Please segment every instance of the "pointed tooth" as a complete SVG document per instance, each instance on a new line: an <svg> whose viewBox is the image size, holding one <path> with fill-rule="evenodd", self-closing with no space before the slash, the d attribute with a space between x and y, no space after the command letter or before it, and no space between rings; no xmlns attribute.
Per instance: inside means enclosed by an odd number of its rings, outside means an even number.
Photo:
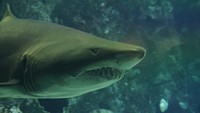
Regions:
<svg viewBox="0 0 200 113"><path fill-rule="evenodd" d="M114 73L115 71L115 73L116 78L119 74L117 69L115 69Z"/></svg>
<svg viewBox="0 0 200 113"><path fill-rule="evenodd" d="M96 76L100 75L99 74L99 69L94 70L96 71Z"/></svg>
<svg viewBox="0 0 200 113"><path fill-rule="evenodd" d="M95 70L92 70L92 71L93 74L91 75L95 76L96 74Z"/></svg>
<svg viewBox="0 0 200 113"><path fill-rule="evenodd" d="M99 76L102 76L102 68L99 68Z"/></svg>
<svg viewBox="0 0 200 113"><path fill-rule="evenodd" d="M100 69L97 69L96 72L96 76L99 76L100 72Z"/></svg>
<svg viewBox="0 0 200 113"><path fill-rule="evenodd" d="M105 74L104 70L104 66L101 71L102 73L103 78Z"/></svg>
<svg viewBox="0 0 200 113"><path fill-rule="evenodd" d="M114 72L116 71L113 69L111 69L110 72L111 76L114 76L116 74Z"/></svg>
<svg viewBox="0 0 200 113"><path fill-rule="evenodd" d="M123 75L127 74L126 73L126 71L123 71Z"/></svg>
<svg viewBox="0 0 200 113"><path fill-rule="evenodd" d="M119 72L120 71L116 70L116 77L114 78L118 78L119 76Z"/></svg>
<svg viewBox="0 0 200 113"><path fill-rule="evenodd" d="M109 68L106 68L106 71L107 75L105 76L109 77Z"/></svg>
<svg viewBox="0 0 200 113"><path fill-rule="evenodd" d="M88 71L86 72L90 75L92 75L92 71Z"/></svg>
<svg viewBox="0 0 200 113"><path fill-rule="evenodd" d="M111 70L112 71L110 67L108 70L109 75L108 73L110 79L111 77L112 79L113 74L112 76Z"/></svg>
<svg viewBox="0 0 200 113"><path fill-rule="evenodd" d="M106 67L104 67L104 77L106 77L107 76Z"/></svg>
<svg viewBox="0 0 200 113"><path fill-rule="evenodd" d="M105 76L107 79L108 75L108 68L106 66L105 71Z"/></svg>
<svg viewBox="0 0 200 113"><path fill-rule="evenodd" d="M110 68L108 68L107 71L108 75L107 73L107 76L109 79L111 75L110 72Z"/></svg>
<svg viewBox="0 0 200 113"><path fill-rule="evenodd" d="M93 75L96 76L97 72L96 74L96 70L93 70Z"/></svg>
<svg viewBox="0 0 200 113"><path fill-rule="evenodd" d="M91 75L94 75L94 71L92 70L90 71Z"/></svg>
<svg viewBox="0 0 200 113"><path fill-rule="evenodd" d="M120 76L121 74L121 73L118 69L117 71L117 76Z"/></svg>
<svg viewBox="0 0 200 113"><path fill-rule="evenodd" d="M119 78L122 76L122 71L119 71L119 75L116 77Z"/></svg>
<svg viewBox="0 0 200 113"><path fill-rule="evenodd" d="M112 76L116 76L115 69L112 69Z"/></svg>
<svg viewBox="0 0 200 113"><path fill-rule="evenodd" d="M114 69L111 69L110 71L110 75L114 80L116 77L116 72L115 74Z"/></svg>
<svg viewBox="0 0 200 113"><path fill-rule="evenodd" d="M106 74L105 73L105 68L104 66L102 70L103 72L103 76L104 78Z"/></svg>
<svg viewBox="0 0 200 113"><path fill-rule="evenodd" d="M109 69L105 68L105 75L107 78L108 74L108 70Z"/></svg>
<svg viewBox="0 0 200 113"><path fill-rule="evenodd" d="M100 76L104 77L104 71L102 69L102 75Z"/></svg>

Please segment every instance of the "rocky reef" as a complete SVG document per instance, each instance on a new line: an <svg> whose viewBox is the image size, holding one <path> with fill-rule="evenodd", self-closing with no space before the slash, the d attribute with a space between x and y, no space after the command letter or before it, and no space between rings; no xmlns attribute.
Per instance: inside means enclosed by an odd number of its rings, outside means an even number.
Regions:
<svg viewBox="0 0 200 113"><path fill-rule="evenodd" d="M113 40L122 41L134 44L138 44L144 46L147 50L147 55L143 62L129 71L123 79L109 87L77 97L65 100L68 104L63 109L63 113L161 113L160 106L160 100L163 99L168 103L168 107L164 113L196 113L200 112L200 96L199 98L200 90L200 54L199 50L200 46L200 8L200 1L176 0L140 0L136 1L130 0L123 1L119 0L87 0L83 1L79 0L75 0L71 1L67 0L22 0L18 1L12 0L6 0L10 5L15 15L20 18L29 18L52 22L79 29L92 34ZM47 105L45 109L39 104L38 100L30 99L0 99L0 113L43 113L52 112ZM5 0L0 2L0 16L2 17L5 7Z"/></svg>

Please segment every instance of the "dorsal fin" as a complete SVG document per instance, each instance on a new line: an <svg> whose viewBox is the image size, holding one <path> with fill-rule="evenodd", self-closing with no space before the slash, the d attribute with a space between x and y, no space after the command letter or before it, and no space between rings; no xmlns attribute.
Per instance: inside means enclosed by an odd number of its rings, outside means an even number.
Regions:
<svg viewBox="0 0 200 113"><path fill-rule="evenodd" d="M3 17L2 21L7 21L13 18L16 18L11 11L10 8L9 4L6 4L6 10Z"/></svg>
<svg viewBox="0 0 200 113"><path fill-rule="evenodd" d="M4 14L3 18L7 17L16 18L13 14L10 9L10 5L8 4L6 4L6 10Z"/></svg>

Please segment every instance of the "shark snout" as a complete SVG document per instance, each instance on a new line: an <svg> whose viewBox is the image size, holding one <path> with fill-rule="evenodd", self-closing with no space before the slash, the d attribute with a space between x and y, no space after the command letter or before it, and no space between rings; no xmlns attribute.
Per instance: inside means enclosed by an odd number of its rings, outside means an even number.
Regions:
<svg viewBox="0 0 200 113"><path fill-rule="evenodd" d="M136 65L145 57L146 51L144 48L140 47L133 47L135 48L130 49L132 48L129 49L123 50L117 53L115 57L117 60L117 64L119 67L119 68L127 70L135 66Z"/></svg>
<svg viewBox="0 0 200 113"><path fill-rule="evenodd" d="M145 49L141 48L139 49L134 49L128 52L127 51L127 56L125 53L125 56L130 57L141 59L143 59L145 55L146 52Z"/></svg>
<svg viewBox="0 0 200 113"><path fill-rule="evenodd" d="M145 51L143 50L131 50L127 51L119 52L120 53L116 54L116 58L118 58L120 60L127 59L131 59L129 60L134 59L136 59L134 58L139 59L143 59L145 55Z"/></svg>

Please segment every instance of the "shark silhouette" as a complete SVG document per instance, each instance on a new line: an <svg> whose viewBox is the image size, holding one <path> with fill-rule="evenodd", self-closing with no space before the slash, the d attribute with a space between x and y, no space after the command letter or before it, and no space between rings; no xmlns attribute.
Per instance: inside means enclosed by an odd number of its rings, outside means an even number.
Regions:
<svg viewBox="0 0 200 113"><path fill-rule="evenodd" d="M141 61L145 55L145 49L139 46L103 39L81 31L71 28L51 23L28 19L19 19L14 16L10 10L9 5L7 5L7 10L6 10L3 18L0 23L0 97L19 98L67 98L76 96L106 87L121 79L124 75L125 71L130 69Z"/></svg>

